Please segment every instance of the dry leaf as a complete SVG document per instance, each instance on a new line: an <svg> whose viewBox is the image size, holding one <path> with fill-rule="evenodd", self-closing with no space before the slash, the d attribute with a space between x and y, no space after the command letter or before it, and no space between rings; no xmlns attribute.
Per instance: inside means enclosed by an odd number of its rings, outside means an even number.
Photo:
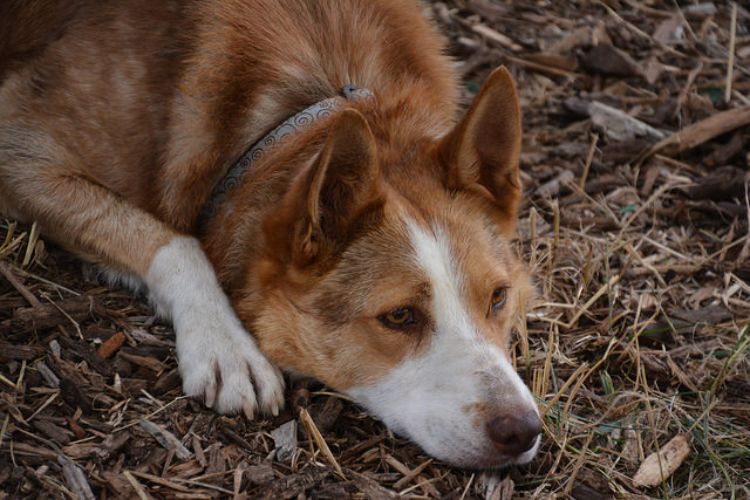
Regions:
<svg viewBox="0 0 750 500"><path fill-rule="evenodd" d="M645 459L640 466L633 479L633 485L638 486L653 487L658 485L665 479L675 472L689 454L690 450L690 446L687 437L683 434L679 434L673 438L658 452L654 452Z"/></svg>

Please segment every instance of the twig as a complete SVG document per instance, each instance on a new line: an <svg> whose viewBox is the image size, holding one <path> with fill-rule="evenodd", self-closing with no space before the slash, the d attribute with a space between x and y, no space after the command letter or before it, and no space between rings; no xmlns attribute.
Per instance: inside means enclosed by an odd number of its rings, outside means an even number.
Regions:
<svg viewBox="0 0 750 500"><path fill-rule="evenodd" d="M317 445L323 455L336 472L342 479L346 480L344 473L331 451L322 435L318 429L308 411L304 408L300 408L300 418L309 435Z"/></svg>
<svg viewBox="0 0 750 500"><path fill-rule="evenodd" d="M729 103L732 96L733 71L735 55L736 34L737 14L737 3L733 1L732 6L730 26L730 35L728 51L727 71L726 78L724 98L725 103Z"/></svg>
<svg viewBox="0 0 750 500"><path fill-rule="evenodd" d="M182 460L187 460L193 455L182 443L179 439L178 439L170 432L158 425L146 420L142 420L139 425L153 437L161 445L166 449L174 451L177 457Z"/></svg>
<svg viewBox="0 0 750 500"><path fill-rule="evenodd" d="M674 155L698 146L713 138L744 126L750 124L750 106L745 106L738 108L732 109L715 114L705 119L695 123L669 136L655 144L639 157L635 163L639 164L649 157L658 152L662 152L667 155Z"/></svg>
<svg viewBox="0 0 750 500"><path fill-rule="evenodd" d="M593 159L595 153L599 138L598 134L594 133L592 139L586 158L580 180L579 181L579 186L583 192L585 185L588 175Z"/></svg>
<svg viewBox="0 0 750 500"><path fill-rule="evenodd" d="M604 284L598 290L576 313L570 321L565 326L566 329L571 329L585 312L603 295L609 291L615 285L620 281L622 275L618 274L613 276Z"/></svg>
<svg viewBox="0 0 750 500"><path fill-rule="evenodd" d="M0 272L6 279L32 307L39 307L43 304L33 295L34 294L18 280L13 273L9 265L4 262L0 261Z"/></svg>
<svg viewBox="0 0 750 500"><path fill-rule="evenodd" d="M135 491L140 500L150 500L151 497L145 491L142 486L137 480L130 472L126 470L123 474Z"/></svg>

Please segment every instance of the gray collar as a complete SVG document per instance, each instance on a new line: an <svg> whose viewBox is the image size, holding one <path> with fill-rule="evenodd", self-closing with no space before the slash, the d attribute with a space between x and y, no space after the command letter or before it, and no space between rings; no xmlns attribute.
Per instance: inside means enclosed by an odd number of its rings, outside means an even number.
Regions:
<svg viewBox="0 0 750 500"><path fill-rule="evenodd" d="M248 149L230 168L225 175L214 188L208 200L199 214L197 226L200 231L204 232L210 220L218 207L226 198L229 192L238 185L248 170L272 148L305 129L318 120L329 116L345 103L362 99L370 99L374 97L371 91L349 84L343 87L340 95L322 100L288 118L272 130Z"/></svg>

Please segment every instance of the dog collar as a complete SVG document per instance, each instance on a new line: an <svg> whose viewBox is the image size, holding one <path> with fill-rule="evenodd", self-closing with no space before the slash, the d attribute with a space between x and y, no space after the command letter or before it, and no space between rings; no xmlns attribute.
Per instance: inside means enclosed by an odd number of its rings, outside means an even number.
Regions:
<svg viewBox="0 0 750 500"><path fill-rule="evenodd" d="M370 99L374 97L371 91L367 89L348 84L341 89L340 95L322 100L288 118L251 146L230 168L225 175L214 188L198 219L198 229L203 231L218 207L225 199L228 193L238 185L243 177L253 164L260 159L275 146L283 142L289 137L298 133L307 128L316 121L330 115L345 103L363 99Z"/></svg>

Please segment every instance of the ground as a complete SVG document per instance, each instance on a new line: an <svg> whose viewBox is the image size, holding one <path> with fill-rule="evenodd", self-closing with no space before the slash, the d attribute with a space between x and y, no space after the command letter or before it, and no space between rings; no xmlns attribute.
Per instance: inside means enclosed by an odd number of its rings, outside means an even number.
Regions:
<svg viewBox="0 0 750 500"><path fill-rule="evenodd" d="M496 473L462 471L434 461L343 398L309 381L296 381L288 391L287 408L279 417L256 421L218 416L180 395L171 328L156 321L148 304L127 292L104 287L81 262L38 237L34 228L0 221L0 498L73 497L207 498L212 497L318 498L403 496L463 498L750 498L750 250L748 184L750 165L750 13L739 3L733 15L731 4L633 0L502 2L458 0L424 4L446 35L463 79L466 103L492 68L505 63L515 76L521 96L525 130L522 165L525 194L517 242L518 251L534 270L539 297L515 343L518 368L532 387L545 418L544 446L532 464ZM659 482L659 463L668 477Z"/></svg>

